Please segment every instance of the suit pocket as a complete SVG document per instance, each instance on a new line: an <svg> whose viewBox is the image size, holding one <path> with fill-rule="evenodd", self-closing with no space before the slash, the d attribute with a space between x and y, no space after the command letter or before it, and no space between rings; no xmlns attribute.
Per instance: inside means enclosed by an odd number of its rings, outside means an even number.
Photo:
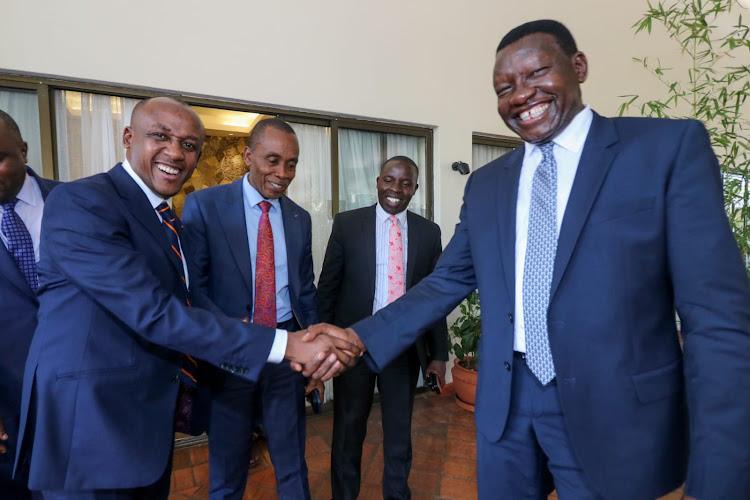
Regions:
<svg viewBox="0 0 750 500"><path fill-rule="evenodd" d="M630 199L609 201L595 206L590 218L590 223L599 223L633 216L652 211L656 205L656 198L652 196L653 197Z"/></svg>
<svg viewBox="0 0 750 500"><path fill-rule="evenodd" d="M635 375L632 378L639 401L643 403L648 403L669 397L681 391L684 384L682 366L682 359L677 360L657 369Z"/></svg>

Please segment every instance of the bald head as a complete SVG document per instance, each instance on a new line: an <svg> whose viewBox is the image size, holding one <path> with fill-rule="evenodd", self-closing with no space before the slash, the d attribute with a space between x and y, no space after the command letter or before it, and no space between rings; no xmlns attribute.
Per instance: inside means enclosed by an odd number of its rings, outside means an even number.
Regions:
<svg viewBox="0 0 750 500"><path fill-rule="evenodd" d="M0 110L0 122L4 127L5 129L3 133L8 134L12 138L20 143L24 142L19 128L17 124L13 118L9 114L2 110Z"/></svg>

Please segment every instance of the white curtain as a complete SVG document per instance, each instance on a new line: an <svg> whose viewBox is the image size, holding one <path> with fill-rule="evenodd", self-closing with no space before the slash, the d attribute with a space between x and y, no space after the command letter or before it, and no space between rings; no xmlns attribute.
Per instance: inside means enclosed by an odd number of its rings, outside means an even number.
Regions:
<svg viewBox="0 0 750 500"><path fill-rule="evenodd" d="M330 128L321 126L295 123L290 123L298 138L300 151L295 178L287 190L287 194L290 198L309 212L312 220L312 248L313 260L316 282L320 274L326 249L332 226L332 212ZM324 403L333 399L333 384L332 380L325 383Z"/></svg>
<svg viewBox="0 0 750 500"><path fill-rule="evenodd" d="M36 91L0 89L0 109L10 115L18 125L23 139L28 144L27 161L28 165L34 169L37 174L42 175L43 171L42 166L41 143L38 99Z"/></svg>
<svg viewBox="0 0 750 500"><path fill-rule="evenodd" d="M59 180L68 181L106 171L125 159L125 151L122 145L122 135L125 126L129 125L133 108L139 100L114 96L59 90L54 92Z"/></svg>
<svg viewBox="0 0 750 500"><path fill-rule="evenodd" d="M382 164L389 158L399 155L407 156L416 162L420 170L419 183L422 188L418 190L411 202L409 209L421 215L426 215L426 191L427 187L425 171L426 165L426 142L424 138L397 134L385 134L349 129L339 129L339 212L371 205L377 202L376 180L379 175Z"/></svg>
<svg viewBox="0 0 750 500"><path fill-rule="evenodd" d="M483 166L497 158L515 149L511 147L494 146L479 144L473 144L472 149L472 162L471 169L475 170Z"/></svg>

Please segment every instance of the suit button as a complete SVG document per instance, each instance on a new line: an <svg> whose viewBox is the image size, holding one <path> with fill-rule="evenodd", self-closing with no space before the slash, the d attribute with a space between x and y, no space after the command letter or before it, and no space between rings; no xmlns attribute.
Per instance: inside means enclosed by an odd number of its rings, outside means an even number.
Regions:
<svg viewBox="0 0 750 500"><path fill-rule="evenodd" d="M514 320L513 315L512 313L508 313L509 322L512 324Z"/></svg>
<svg viewBox="0 0 750 500"><path fill-rule="evenodd" d="M174 375L171 379L172 382L178 382L179 380L179 375Z"/></svg>
<svg viewBox="0 0 750 500"><path fill-rule="evenodd" d="M507 362L505 362L504 365L507 371L510 371L511 369L511 365Z"/></svg>

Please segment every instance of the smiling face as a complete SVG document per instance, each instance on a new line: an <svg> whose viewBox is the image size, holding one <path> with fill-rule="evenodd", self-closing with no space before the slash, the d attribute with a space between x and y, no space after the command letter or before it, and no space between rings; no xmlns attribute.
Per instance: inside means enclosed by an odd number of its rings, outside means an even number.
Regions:
<svg viewBox="0 0 750 500"><path fill-rule="evenodd" d="M285 191L295 176L299 153L299 147L296 135L270 126L264 129L261 135L252 146L245 146L243 153L243 158L249 170L248 181L265 199L278 199Z"/></svg>
<svg viewBox="0 0 750 500"><path fill-rule="evenodd" d="M377 180L377 184L378 200L381 207L389 214L394 215L406 210L413 196L416 192L418 188L418 174L416 169L411 165L400 160L391 160L384 165Z"/></svg>
<svg viewBox="0 0 750 500"><path fill-rule="evenodd" d="M551 140L560 133L583 108L580 87L587 77L587 59L581 51L567 56L551 34L535 33L526 36L500 50L497 55L493 76L493 82L498 101L498 112L506 125L525 141L531 143L543 143Z"/></svg>
<svg viewBox="0 0 750 500"><path fill-rule="evenodd" d="M129 126L124 129L123 141L128 161L136 173L153 192L166 199L177 194L196 168L205 136L205 130L197 114L191 109L182 104L167 98L155 98L144 103L135 110Z"/></svg>

